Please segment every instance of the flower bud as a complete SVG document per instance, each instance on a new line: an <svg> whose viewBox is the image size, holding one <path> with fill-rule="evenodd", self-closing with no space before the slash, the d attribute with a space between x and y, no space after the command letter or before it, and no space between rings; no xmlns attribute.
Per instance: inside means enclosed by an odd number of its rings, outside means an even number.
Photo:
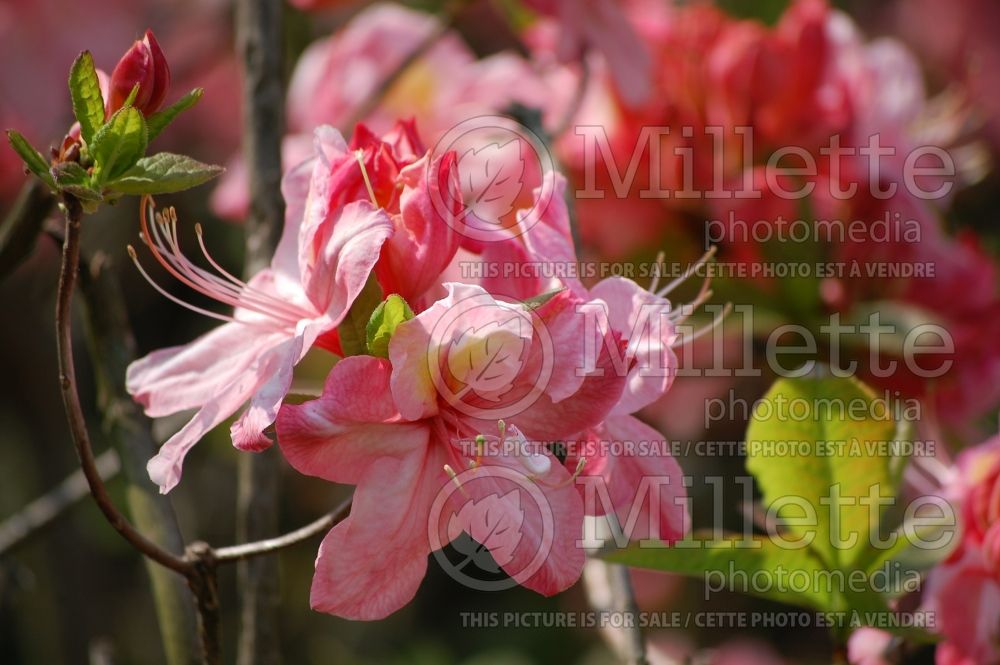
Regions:
<svg viewBox="0 0 1000 665"><path fill-rule="evenodd" d="M118 62L111 77L107 112L109 116L122 107L135 86L139 87L133 106L147 116L157 111L163 103L170 83L170 74L167 62L152 32L147 30L142 40L137 40Z"/></svg>

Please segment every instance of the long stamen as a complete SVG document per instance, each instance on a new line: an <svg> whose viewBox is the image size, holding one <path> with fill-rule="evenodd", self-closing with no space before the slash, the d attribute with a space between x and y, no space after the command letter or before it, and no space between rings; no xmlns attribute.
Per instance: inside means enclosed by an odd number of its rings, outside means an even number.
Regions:
<svg viewBox="0 0 1000 665"><path fill-rule="evenodd" d="M377 201L364 161L364 151L360 149L354 153L360 167L363 178L371 201L374 207L380 207Z"/></svg>
<svg viewBox="0 0 1000 665"><path fill-rule="evenodd" d="M688 319L695 311L699 307L710 299L714 293L710 290L705 290L698 295L692 302L684 304L677 310L670 312L674 325L679 325Z"/></svg>
<svg viewBox="0 0 1000 665"><path fill-rule="evenodd" d="M238 290L238 295L251 297L260 304L280 309L297 318L307 318L309 314L300 308L277 299L266 293L235 277L214 260L208 252L204 242L202 225L195 224L195 229L199 244L204 257L220 274L231 282Z"/></svg>
<svg viewBox="0 0 1000 665"><path fill-rule="evenodd" d="M694 333L690 336L679 340L679 344L686 344L696 340L719 327L732 311L733 308L732 303L727 303L720 314L714 318L712 323L705 326Z"/></svg>
<svg viewBox="0 0 1000 665"><path fill-rule="evenodd" d="M466 498L470 498L468 494L465 490L461 482L458 478L458 475L450 465L444 463L443 468L445 472L456 486L462 493Z"/></svg>
<svg viewBox="0 0 1000 665"><path fill-rule="evenodd" d="M558 483L549 483L539 478L532 478L538 484L553 489L559 489L568 486L575 482L582 472L587 462L587 458L581 457L578 461L574 470L570 477Z"/></svg>
<svg viewBox="0 0 1000 665"><path fill-rule="evenodd" d="M717 251L716 246L712 246L706 253L693 264L679 277L670 282L667 286L660 290L655 292L658 297L664 297L674 290L678 286L689 279L693 274L712 259Z"/></svg>
<svg viewBox="0 0 1000 665"><path fill-rule="evenodd" d="M169 293L154 280L152 278L143 267L139 261L135 250L132 245L128 245L127 248L128 253L134 264L144 278L156 291L169 300L185 308L207 317L230 323L240 323L271 328L273 326L266 326L259 322L240 321L230 316L225 315L210 311L187 302Z"/></svg>
<svg viewBox="0 0 1000 665"><path fill-rule="evenodd" d="M309 316L307 312L267 294L252 288L222 269L220 265L210 257L204 245L199 224L198 230L199 245L212 266L224 275L224 279L193 264L184 256L179 244L176 211L170 207L161 212L155 212L155 202L147 195L142 202L140 219L142 231L140 236L158 262L174 277L190 288L224 304L260 314L281 325L288 325ZM190 305L172 296L167 295L163 289L156 289L175 302L191 309ZM213 313L212 318L229 321L238 320ZM150 226L149 215L154 217L154 223ZM208 311L201 308L195 308L202 314ZM146 274L147 280L154 284Z"/></svg>
<svg viewBox="0 0 1000 665"><path fill-rule="evenodd" d="M661 277L661 271L660 269L663 265L665 261L665 252L661 249L657 254L655 261L656 268L649 286L648 291L655 294L657 291Z"/></svg>

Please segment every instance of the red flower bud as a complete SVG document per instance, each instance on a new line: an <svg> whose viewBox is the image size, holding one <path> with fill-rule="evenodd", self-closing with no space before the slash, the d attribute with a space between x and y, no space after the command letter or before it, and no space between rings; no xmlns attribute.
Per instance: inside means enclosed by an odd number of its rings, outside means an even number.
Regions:
<svg viewBox="0 0 1000 665"><path fill-rule="evenodd" d="M120 60L113 71L110 81L107 113L110 115L122 107L135 85L140 86L133 106L147 116L157 111L163 103L170 83L170 74L167 62L152 32L147 30L143 39L136 41Z"/></svg>

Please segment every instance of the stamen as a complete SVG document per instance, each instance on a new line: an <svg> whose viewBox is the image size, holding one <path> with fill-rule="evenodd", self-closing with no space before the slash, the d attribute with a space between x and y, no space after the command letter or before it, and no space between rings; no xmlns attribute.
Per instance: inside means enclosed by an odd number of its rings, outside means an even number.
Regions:
<svg viewBox="0 0 1000 665"><path fill-rule="evenodd" d="M648 291L652 293L656 293L661 277L661 268L665 261L665 252L661 249L657 254L655 261L656 267Z"/></svg>
<svg viewBox="0 0 1000 665"><path fill-rule="evenodd" d="M692 302L682 305L679 309L674 311L670 315L675 326L679 325L688 319L697 309L701 305L708 301L713 296L713 291L709 290L705 290L698 295Z"/></svg>
<svg viewBox="0 0 1000 665"><path fill-rule="evenodd" d="M140 236L158 262L174 277L190 288L221 303L262 315L275 324L269 327L277 329L291 325L304 318L309 318L311 314L296 306L249 286L226 271L210 256L204 244L202 231L200 225L195 225L202 251L208 261L224 278L209 272L191 263L181 251L178 237L176 209L169 207L160 212L155 212L155 201L148 195L142 199L140 220L142 229ZM170 300L216 319L233 321L237 319L216 314L206 314L207 310L196 308L168 294L144 274L147 280ZM150 215L154 220L154 224L149 224Z"/></svg>
<svg viewBox="0 0 1000 665"><path fill-rule="evenodd" d="M705 326L694 333L691 336L679 341L679 344L684 344L695 341L707 333L712 331L719 327L732 311L733 308L732 303L727 303L720 314L715 318L711 324Z"/></svg>
<svg viewBox="0 0 1000 665"><path fill-rule="evenodd" d="M262 325L261 323L244 321L240 321L232 317L221 314L204 309L186 302L168 292L151 278L139 262L137 256L135 249L132 245L128 245L127 250L129 255L136 267L147 282L158 292L169 300L179 305L204 316L226 322L233 322L254 325ZM273 326L264 326L270 328Z"/></svg>
<svg viewBox="0 0 1000 665"><path fill-rule="evenodd" d="M558 483L553 484L537 478L533 479L538 484L553 489L560 489L574 483L582 472L587 462L587 458L581 457L578 461L574 470L570 477Z"/></svg>
<svg viewBox="0 0 1000 665"><path fill-rule="evenodd" d="M716 246L713 245L706 253L693 264L679 277L670 282L668 285L659 291L653 292L660 297L664 297L671 292L678 286L686 281L698 270L714 257L717 250Z"/></svg>
<svg viewBox="0 0 1000 665"><path fill-rule="evenodd" d="M374 207L378 208L380 207L377 201L364 161L364 151L360 149L355 151L355 156L361 170L362 175L372 203Z"/></svg>
<svg viewBox="0 0 1000 665"><path fill-rule="evenodd" d="M443 468L445 472L454 483L458 489L467 498L471 498L468 494L464 489L461 482L458 478L458 475L449 464L444 464Z"/></svg>

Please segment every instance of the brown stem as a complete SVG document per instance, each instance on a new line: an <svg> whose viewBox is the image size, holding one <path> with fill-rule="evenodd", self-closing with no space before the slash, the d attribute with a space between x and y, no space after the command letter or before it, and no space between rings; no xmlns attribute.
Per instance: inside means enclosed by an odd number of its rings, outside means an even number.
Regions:
<svg viewBox="0 0 1000 665"><path fill-rule="evenodd" d="M79 264L81 224L83 212L80 202L74 197L68 194L63 197L66 216L66 223L58 288L55 318L61 392L73 442L91 493L108 522L138 551L160 564L181 574L188 574L191 565L183 559L161 548L138 532L117 508L108 494L95 461L85 419L78 395L73 358L71 318L72 300Z"/></svg>
<svg viewBox="0 0 1000 665"><path fill-rule="evenodd" d="M283 83L283 6L281 0L238 0L236 8L238 48L243 65L243 149L249 180L250 212L246 225L246 256L244 273L249 278L267 266L280 237L284 215L284 203L281 193L284 96ZM238 570L241 609L237 659L239 665L274 665L281 662L278 628L279 589L277 563L269 558L241 561ZM279 467L273 451L240 457L237 496L237 536L240 541L258 540L278 532Z"/></svg>
<svg viewBox="0 0 1000 665"><path fill-rule="evenodd" d="M259 556L273 553L281 549L289 547L327 531L345 518L350 510L352 499L348 498L334 510L311 523L284 535L255 542L219 548L215 549L215 558L218 563L224 563L244 560Z"/></svg>
<svg viewBox="0 0 1000 665"><path fill-rule="evenodd" d="M185 557L192 570L187 579L190 589L196 600L198 612L198 628L201 644L204 665L220 665L222 661L221 656L220 631L220 606L218 590L215 554L211 547L206 543L198 541L188 546Z"/></svg>
<svg viewBox="0 0 1000 665"><path fill-rule="evenodd" d="M103 432L120 455L125 491L125 506L136 528L157 545L169 551L184 552L185 544L170 498L160 493L149 480L145 465L158 450L148 421L128 393L125 383L127 368L136 358L136 346L129 324L123 295L109 256L100 251L88 259L83 256L80 283L87 345L92 359ZM198 646L196 608L184 581L169 570L148 559L143 559L152 584L152 593L168 665L191 665L198 662Z"/></svg>

